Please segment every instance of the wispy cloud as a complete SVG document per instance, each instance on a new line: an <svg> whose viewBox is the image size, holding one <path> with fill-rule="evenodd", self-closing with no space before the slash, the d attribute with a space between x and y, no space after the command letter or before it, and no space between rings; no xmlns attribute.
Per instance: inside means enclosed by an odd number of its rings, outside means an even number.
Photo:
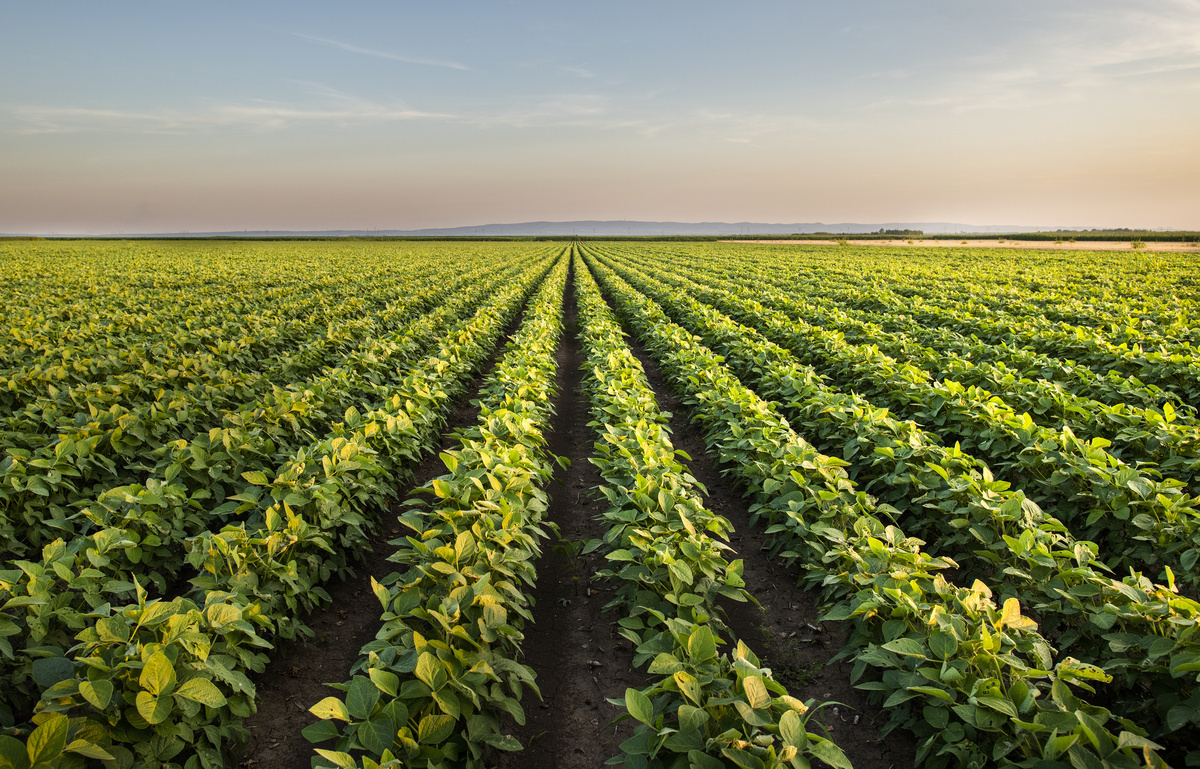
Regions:
<svg viewBox="0 0 1200 769"><path fill-rule="evenodd" d="M583 78L595 78L597 75L590 70L582 66L561 66L560 69L571 74L573 74Z"/></svg>
<svg viewBox="0 0 1200 769"><path fill-rule="evenodd" d="M563 94L500 109L456 113L419 110L404 105L368 101L315 84L310 84L325 97L323 106L298 105L264 101L236 104L212 104L189 109L132 110L68 106L18 105L4 110L18 125L17 131L26 134L100 132L183 134L219 130L274 131L321 123L344 127L362 127L380 123L404 121L433 121L481 127L538 128L557 127L640 128L644 121L614 115L607 97L591 94Z"/></svg>
<svg viewBox="0 0 1200 769"><path fill-rule="evenodd" d="M914 108L952 114L993 111L1019 113L1049 107L1095 101L1088 94L1104 93L1107 100L1120 99L1132 89L1160 88L1175 95L1200 89L1200 80L1192 75L1200 70L1200 2L1185 0L1148 4L1135 1L1103 2L1097 10L1090 1L1057 8L1048 6L1040 10L1026 32L952 59L935 59L915 68L902 84L862 106L863 112ZM874 78L887 77L886 71L872 74ZM1191 78L1191 86L1180 81Z"/></svg>
<svg viewBox="0 0 1200 769"><path fill-rule="evenodd" d="M780 134L795 134L821 128L822 122L810 116L787 114L701 111L692 122L717 135L723 142L738 144L753 144L761 139Z"/></svg>
<svg viewBox="0 0 1200 769"><path fill-rule="evenodd" d="M913 74L909 69L894 68L896 69L880 70L856 77L855 79L875 79L895 81L905 80L911 78Z"/></svg>
<svg viewBox="0 0 1200 769"><path fill-rule="evenodd" d="M349 52L372 57L406 63L447 68L458 70L467 71L469 67L456 61L448 60L431 59L408 56L380 50L362 47L331 39L295 32L291 32L293 36L304 40L326 46L333 47Z"/></svg>
<svg viewBox="0 0 1200 769"><path fill-rule="evenodd" d="M499 125L521 128L535 127L596 125L602 122L609 122L613 110L608 98L597 94L561 94L548 97L526 105L519 105L496 112L476 114L467 121L479 125Z"/></svg>
<svg viewBox="0 0 1200 769"><path fill-rule="evenodd" d="M365 98L318 81L288 80L310 94L287 100L210 101L181 107L132 108L34 104L0 105L0 118L17 134L109 133L116 135L200 135L220 131L277 132L322 125L349 130L364 129L388 123L418 122L473 127L482 130L516 130L564 129L635 134L650 140L662 135L690 136L700 141L749 144L774 134L802 131L817 125L811 117L784 113L731 111L675 102L659 103L657 92L620 96L595 91L550 93L488 105L459 105L450 110L418 109L398 100L382 101Z"/></svg>
<svg viewBox="0 0 1200 769"><path fill-rule="evenodd" d="M413 109L405 105L371 102L315 84L310 85L325 94L328 104L319 108L262 101L242 104L213 104L190 109L137 110L60 106L22 105L0 110L18 123L17 132L27 134L57 134L95 132L126 134L198 135L218 131L275 132L320 124L353 130L381 124L415 121L474 127L481 130L579 129L584 131L625 132L652 139L661 135L690 136L702 141L750 144L770 136L805 131L823 125L812 117L784 114L727 112L704 109L663 109L647 111L597 94L561 94L497 110L450 113Z"/></svg>
<svg viewBox="0 0 1200 769"><path fill-rule="evenodd" d="M332 108L307 108L264 102L259 103L214 105L190 110L171 109L154 111L143 111L26 105L12 107L9 111L23 126L19 131L26 134L95 132L100 131L135 133L183 134L215 130L274 131L298 125L323 123L341 126L352 126L372 123L453 118L450 114L420 111L401 106L363 103Z"/></svg>

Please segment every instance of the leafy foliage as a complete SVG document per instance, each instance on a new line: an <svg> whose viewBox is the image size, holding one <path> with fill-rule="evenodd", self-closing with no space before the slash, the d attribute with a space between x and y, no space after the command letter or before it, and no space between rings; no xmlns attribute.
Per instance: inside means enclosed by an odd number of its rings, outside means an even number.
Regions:
<svg viewBox="0 0 1200 769"><path fill-rule="evenodd" d="M518 662L523 623L532 618L528 591L537 579L533 564L547 535L542 519L548 501L545 489L557 460L547 449L543 434L550 420L567 261L561 257L527 308L524 321L480 391L478 423L458 434L459 448L441 454L449 472L421 491L433 497L428 505L412 499L399 521L413 534L393 543L398 550L389 558L402 567L373 585L384 611L378 638L364 647L342 697L329 697L310 708L322 720L305 731L313 743L336 739L335 750L320 748L315 765L342 767L402 766L415 767L454 765L480 768L488 750L520 750L521 744L500 730L502 716L525 722L520 700L525 689L538 693L531 669Z"/></svg>
<svg viewBox="0 0 1200 769"><path fill-rule="evenodd" d="M709 444L757 500L757 511L795 559L814 572L837 602L825 616L854 622L854 633L845 653L853 657L860 675L871 669L874 679L867 684L887 695L884 702L894 709L893 726L902 724L924 738L918 758L933 766L974 765L993 759L1030 767L1072 752L1071 762L1106 761L1115 766L1160 765L1155 746L1136 723L1078 699L1069 685L1092 691L1090 680L1110 678L1099 668L1064 658L1054 665L1049 642L1037 632L1037 623L1023 616L1017 598L996 606L990 588L978 581L970 589L953 585L937 572L957 566L952 560L923 553L920 542L879 520L874 502L845 476L844 461L820 454L792 431L786 420L728 372L720 359L612 272L592 260L603 285L609 289L624 320L636 331L703 425Z"/></svg>
<svg viewBox="0 0 1200 769"><path fill-rule="evenodd" d="M330 599L319 585L337 573L348 573L353 557L364 548L378 509L384 506L443 425L447 406L487 357L505 327L549 265L546 259L532 262L467 318L441 330L431 355L366 387L374 403L361 411L352 405L337 422L325 422L322 439L311 436L294 452L241 473L235 501L239 520L216 530L183 531L174 542L195 572L189 589L176 599L150 598L144 575L121 570L143 559L127 557L113 570L113 551L137 549L139 542L104 528L94 536L48 544L41 563L18 562L20 570L3 572L9 634L4 641L27 634L41 643L13 659L23 691L40 697L36 714L61 713L84 719L96 746L127 762L172 766L221 766L221 745L246 736L240 720L254 711L255 692L246 674L263 670L270 638L308 632L300 619L304 612ZM210 510L199 518L209 526L224 521L225 509ZM108 594L133 596L134 603L105 603ZM147 483L143 492L163 497L163 487ZM142 675L153 659L156 676Z"/></svg>
<svg viewBox="0 0 1200 769"><path fill-rule="evenodd" d="M598 439L593 460L606 483L600 489L611 505L602 517L610 526L603 539L588 543L588 549L602 549L611 565L599 574L621 580L615 598L606 608L621 610L620 633L635 645L635 664L646 664L655 681L647 690L628 689L625 698L611 701L640 723L634 735L622 745L623 755L612 760L632 769L676 766L803 767L816 757L835 767L850 767L840 748L826 736L807 730L807 722L820 708L792 697L740 640L731 654L717 651L728 631L718 613L717 599L750 600L741 577L742 561L725 559L730 522L703 507L703 489L681 465L642 369L622 339L623 335L586 268L577 262L576 279L583 342L589 375L584 379Z"/></svg>

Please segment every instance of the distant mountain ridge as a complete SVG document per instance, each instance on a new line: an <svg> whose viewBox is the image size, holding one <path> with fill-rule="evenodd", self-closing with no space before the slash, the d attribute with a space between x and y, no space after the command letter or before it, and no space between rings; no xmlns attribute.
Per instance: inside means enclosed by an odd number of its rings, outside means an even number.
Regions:
<svg viewBox="0 0 1200 769"><path fill-rule="evenodd" d="M527 236L560 235L602 236L713 236L809 234L825 232L833 234L862 234L895 229L921 230L930 234L968 232L985 233L1032 231L1021 227L986 227L948 222L863 224L859 223L820 223L702 222L695 223L624 220L581 220L558 222L543 221L502 224L496 223L466 227L440 228L400 231L381 231L377 234L413 236L457 236L500 235Z"/></svg>
<svg viewBox="0 0 1200 769"><path fill-rule="evenodd" d="M577 221L539 221L516 223L493 223L470 226L400 230L369 229L339 230L237 230L233 231L130 233L108 235L102 237L289 237L468 237L491 236L677 236L739 236L829 233L834 234L867 234L885 230L919 230L927 234L999 234L1047 231L1054 228L1008 225L984 226L947 222L821 223L701 222L695 223L622 220L581 220Z"/></svg>

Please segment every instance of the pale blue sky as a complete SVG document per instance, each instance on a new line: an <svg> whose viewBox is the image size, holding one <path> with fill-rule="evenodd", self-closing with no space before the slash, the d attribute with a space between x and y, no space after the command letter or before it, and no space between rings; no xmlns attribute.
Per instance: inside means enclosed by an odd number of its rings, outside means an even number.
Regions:
<svg viewBox="0 0 1200 769"><path fill-rule="evenodd" d="M614 219L808 222L956 221L975 224L1200 227L1200 0L1102 0L983 2L531 3L70 2L6 0L0 14L0 232L91 232L250 229L407 228L534 220Z"/></svg>

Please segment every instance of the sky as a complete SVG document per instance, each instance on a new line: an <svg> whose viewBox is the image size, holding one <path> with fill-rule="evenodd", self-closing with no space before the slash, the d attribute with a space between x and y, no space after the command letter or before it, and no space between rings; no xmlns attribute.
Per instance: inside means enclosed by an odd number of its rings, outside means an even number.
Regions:
<svg viewBox="0 0 1200 769"><path fill-rule="evenodd" d="M700 222L958 222L982 226L1011 225L1200 229L1200 0L909 0L710 2L227 2L3 0L0 11L0 233L89 234L238 230L406 229L544 220L617 219Z"/></svg>

